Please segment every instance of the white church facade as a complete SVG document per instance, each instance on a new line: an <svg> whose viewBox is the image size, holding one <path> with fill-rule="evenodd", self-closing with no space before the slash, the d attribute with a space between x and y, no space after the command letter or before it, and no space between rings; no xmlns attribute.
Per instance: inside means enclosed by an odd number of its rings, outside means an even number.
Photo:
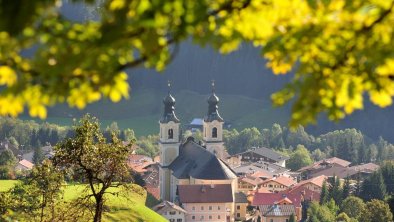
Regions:
<svg viewBox="0 0 394 222"><path fill-rule="evenodd" d="M199 221L203 218L217 218L211 221L233 221L235 208L235 194L237 191L237 177L233 170L223 161L217 156L224 151L223 134L223 125L224 121L218 111L218 106L219 100L213 89L211 94L208 99L208 111L203 122L203 141L197 142L191 136L184 141L181 141L181 135L180 122L175 113L175 100L170 91L163 101L164 105L164 112L162 117L159 122L160 126L160 136L159 145L161 153L160 156L160 191L161 199L177 203L182 204L192 211L188 213L187 221ZM221 212L212 216L212 212L206 211L193 212L195 208L203 209L205 204L207 209L212 208L216 204L225 204L222 210L223 216L219 216ZM215 189L215 193L223 192L223 195L212 195L205 197L210 192L206 192L206 186ZM185 194L185 190L189 190L195 193ZM181 187L183 192L178 192Z"/></svg>

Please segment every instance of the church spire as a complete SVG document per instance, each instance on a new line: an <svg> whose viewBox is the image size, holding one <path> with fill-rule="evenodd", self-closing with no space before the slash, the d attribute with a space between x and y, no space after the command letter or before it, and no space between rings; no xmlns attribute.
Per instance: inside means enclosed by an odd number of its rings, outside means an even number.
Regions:
<svg viewBox="0 0 394 222"><path fill-rule="evenodd" d="M213 79L211 83L212 89L212 93L208 98L207 103L208 101L208 111L207 115L204 119L205 122L211 122L215 120L220 121L218 122L223 122L223 118L220 115L218 111L218 107L219 99L216 95L215 92L215 83Z"/></svg>
<svg viewBox="0 0 394 222"><path fill-rule="evenodd" d="M171 83L169 80L167 85L168 87L168 93L166 97L165 96L163 100L164 108L164 112L162 117L160 121L160 123L167 123L171 121L178 123L180 122L175 113L175 99L171 94Z"/></svg>

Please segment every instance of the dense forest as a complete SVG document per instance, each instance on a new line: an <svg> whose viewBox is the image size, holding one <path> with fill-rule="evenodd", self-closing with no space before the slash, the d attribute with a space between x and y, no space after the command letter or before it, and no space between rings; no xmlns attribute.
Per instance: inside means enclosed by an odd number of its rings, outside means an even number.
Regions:
<svg viewBox="0 0 394 222"><path fill-rule="evenodd" d="M254 127L241 130L234 129L224 130L224 139L225 145L229 154L233 154L243 152L254 147L266 147L271 148L290 156L299 151L302 147L306 149L309 155L312 160L320 160L327 157L335 156L349 161L353 163L380 162L394 159L394 145L390 143L380 136L376 141L372 139L359 130L353 129L336 130L315 136L310 134L301 126L295 130L291 130L278 124L273 124L271 128L258 129ZM8 141L23 152L32 151L36 151L41 147L49 144L54 145L65 138L69 138L73 135L73 131L72 127L45 123L37 123L33 121L29 121L9 118L0 118L0 141ZM154 134L146 136L135 136L133 129L120 129L117 123L113 122L107 126L101 126L104 135L107 139L111 139L111 132L116 132L121 140L126 141L130 141L136 138L137 153L147 155L153 157L159 154L158 144L157 146L158 135ZM192 135L198 139L202 138L199 131L192 133L189 131L185 131L183 137Z"/></svg>
<svg viewBox="0 0 394 222"><path fill-rule="evenodd" d="M349 161L353 163L380 162L385 160L394 159L394 145L388 142L381 137L376 140L371 139L360 131L355 129L351 129L337 130L329 132L317 136L309 135L301 125L295 130L290 130L286 127L283 127L278 124L273 124L271 129L246 128L242 131L232 130L224 131L224 138L227 149L230 154L242 152L252 147L258 147L262 146L272 148L289 154L300 145L304 146L311 154L314 160L320 160L328 157L335 156Z"/></svg>

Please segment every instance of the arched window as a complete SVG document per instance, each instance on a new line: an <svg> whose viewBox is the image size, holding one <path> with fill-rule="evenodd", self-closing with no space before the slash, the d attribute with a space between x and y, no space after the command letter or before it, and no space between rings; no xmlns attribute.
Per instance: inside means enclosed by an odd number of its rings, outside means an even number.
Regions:
<svg viewBox="0 0 394 222"><path fill-rule="evenodd" d="M168 132L168 139L173 139L173 129L169 129Z"/></svg>
<svg viewBox="0 0 394 222"><path fill-rule="evenodd" d="M217 129L215 126L212 130L212 138L217 138Z"/></svg>

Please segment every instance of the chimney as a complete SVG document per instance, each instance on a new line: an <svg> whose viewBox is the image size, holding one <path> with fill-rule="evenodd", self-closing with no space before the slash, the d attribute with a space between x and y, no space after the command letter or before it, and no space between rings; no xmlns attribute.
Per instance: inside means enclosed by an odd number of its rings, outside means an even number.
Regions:
<svg viewBox="0 0 394 222"><path fill-rule="evenodd" d="M201 188L201 192L204 193L206 192L206 189L204 185L202 185Z"/></svg>
<svg viewBox="0 0 394 222"><path fill-rule="evenodd" d="M211 184L210 187L212 189L216 186L213 184Z"/></svg>

